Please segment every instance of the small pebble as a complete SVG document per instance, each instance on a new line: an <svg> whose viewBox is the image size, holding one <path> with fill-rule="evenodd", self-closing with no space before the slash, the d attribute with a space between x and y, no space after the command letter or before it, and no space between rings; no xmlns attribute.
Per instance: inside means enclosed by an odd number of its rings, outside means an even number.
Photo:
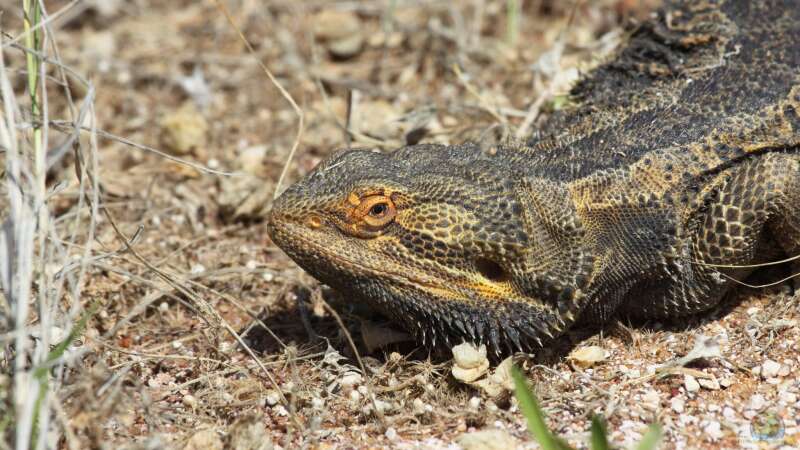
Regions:
<svg viewBox="0 0 800 450"><path fill-rule="evenodd" d="M394 440L398 438L397 432L393 427L389 427L385 432L385 434L386 438L390 440Z"/></svg>
<svg viewBox="0 0 800 450"><path fill-rule="evenodd" d="M721 429L721 424L716 421L710 421L703 429L703 430L707 437L714 441L718 440L724 436Z"/></svg>
<svg viewBox="0 0 800 450"><path fill-rule="evenodd" d="M481 401L480 402L480 398L476 397L471 397L469 401L469 407L473 409L477 409L480 405Z"/></svg>
<svg viewBox="0 0 800 450"><path fill-rule="evenodd" d="M763 395L759 394L754 394L750 399L749 404L749 408L754 410L758 410L762 409L765 405L766 404L766 400Z"/></svg>
<svg viewBox="0 0 800 450"><path fill-rule="evenodd" d="M780 371L781 367L780 363L767 359L762 365L761 372L761 376L765 378L773 378L777 376L779 371Z"/></svg>
<svg viewBox="0 0 800 450"><path fill-rule="evenodd" d="M188 394L183 396L182 400L183 404L192 408L196 408L197 404L197 399L193 396L190 394Z"/></svg>
<svg viewBox="0 0 800 450"><path fill-rule="evenodd" d="M729 421L733 421L736 417L736 413L734 409L730 407L725 407L722 412L723 417L727 420Z"/></svg>
<svg viewBox="0 0 800 450"><path fill-rule="evenodd" d="M678 397L673 397L670 401L670 403L671 409L677 413L683 413L684 411L685 406L685 402L682 398Z"/></svg>
<svg viewBox="0 0 800 450"><path fill-rule="evenodd" d="M687 392L695 392L700 389L700 385L695 377L691 375L685 374L684 377L684 385Z"/></svg>
<svg viewBox="0 0 800 450"><path fill-rule="evenodd" d="M280 397L278 393L274 391L270 391L265 397L265 402L267 406L273 406L277 405L280 400Z"/></svg>
<svg viewBox="0 0 800 450"><path fill-rule="evenodd" d="M710 390L718 390L720 389L720 385L718 381L714 378L702 378L698 380L698 382L703 388Z"/></svg>
<svg viewBox="0 0 800 450"><path fill-rule="evenodd" d="M793 404L797 402L797 395L791 392L785 391L784 391L779 394L779 397L780 401L786 404Z"/></svg>

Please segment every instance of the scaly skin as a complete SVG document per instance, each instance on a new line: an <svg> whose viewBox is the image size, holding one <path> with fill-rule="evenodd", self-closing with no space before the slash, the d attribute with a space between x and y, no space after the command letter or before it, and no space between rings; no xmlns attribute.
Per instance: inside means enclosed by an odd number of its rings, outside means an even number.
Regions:
<svg viewBox="0 0 800 450"><path fill-rule="evenodd" d="M706 311L753 269L745 266L800 253L800 1L743 1L673 3L634 32L615 58L590 73L571 91L576 105L556 114L525 144L500 146L488 152L473 144L449 146L415 145L384 154L361 150L344 151L331 157L276 200L269 218L269 232L274 242L309 273L355 300L372 303L427 343L487 342L497 353L541 346L581 319L603 322L618 313L646 318L669 318Z"/></svg>

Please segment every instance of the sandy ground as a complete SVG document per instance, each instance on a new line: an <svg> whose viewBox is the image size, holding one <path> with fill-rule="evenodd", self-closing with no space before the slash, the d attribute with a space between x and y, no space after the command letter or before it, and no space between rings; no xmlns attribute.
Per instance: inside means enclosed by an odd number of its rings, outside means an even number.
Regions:
<svg viewBox="0 0 800 450"><path fill-rule="evenodd" d="M58 394L59 448L455 448L477 444L458 439L474 430L496 429L492 443L513 442L534 449L514 400L506 393L496 398L452 378L450 360L405 342L369 352L363 342L364 329L385 337L388 325L318 285L268 240L262 220L285 167L285 185L301 177L332 151L349 145L390 149L411 141L454 143L469 140L496 140L534 130L539 119L564 102L570 82L608 55L622 38L624 22L645 18L654 5L625 0L584 2L577 8L553 1L526 1L516 19L509 19L506 1L280 1L224 0L233 20L254 48L251 54L214 1L83 1L52 22L62 61L95 83L102 202L111 215L101 216L93 251L106 256L92 263L80 302L100 305L74 350L86 352L70 366ZM767 292L745 290L711 313L690 323L615 324L601 331L579 330L567 337L568 347L601 347L602 360L589 367L565 357L569 350L553 349L534 359L518 358L535 386L553 429L578 447L585 447L590 417L603 413L615 444L629 447L651 422L664 425L666 448L792 447L800 445L798 297L778 288ZM258 63L266 65L304 113L304 126L295 155L289 159L298 131L298 114ZM771 418L781 421L782 438L760 442L750 425ZM20 33L19 5L4 1L3 27L11 36ZM74 182L74 157L67 155L51 171L52 182ZM344 333L321 299L333 304L353 338L367 370L363 374ZM51 118L69 118L66 98L52 93ZM56 214L66 214L76 206L69 193L51 199ZM696 346L706 357L686 364L674 364ZM22 67L22 57L8 50L7 65ZM75 82L70 91L77 101L88 94ZM50 14L69 4L65 1L47 2ZM120 234L138 237L126 252ZM348 91L353 102L347 124Z"/></svg>

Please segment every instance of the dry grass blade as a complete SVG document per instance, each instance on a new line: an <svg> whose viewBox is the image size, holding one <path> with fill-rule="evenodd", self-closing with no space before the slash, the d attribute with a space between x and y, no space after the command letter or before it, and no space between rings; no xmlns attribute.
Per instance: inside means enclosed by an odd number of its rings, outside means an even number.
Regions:
<svg viewBox="0 0 800 450"><path fill-rule="evenodd" d="M54 423L51 419L60 401L60 389L67 362L80 359L84 352L70 348L83 330L76 321L80 314L84 325L88 318L80 301L88 253L71 255L68 248L77 241L90 241L94 231L94 213L83 200L93 193L84 188L86 183L96 185L96 180L84 173L78 176L77 192L69 187L48 193L48 163L50 103L54 96L65 102L69 111L75 110L71 96L64 91L65 84L51 91L47 65L53 65L58 70L70 70L62 64L54 46L50 28L53 18L47 14L43 1L23 1L23 32L19 37L24 46L13 40L4 41L0 53L0 91L3 107L0 123L0 145L5 151L5 195L8 201L0 244L0 279L5 295L3 330L11 329L13 338L3 341L5 359L0 363L13 377L11 381L11 401L4 419L10 422L16 448L46 448L46 437L62 435L65 427L61 422ZM76 197L74 228L69 228L52 220L51 202L68 192ZM25 96L15 93L11 86L13 75L6 63L6 56L17 51L24 57L26 84ZM96 147L90 142L76 144L95 159ZM91 112L92 95L86 95L84 106ZM62 14L72 6L68 5L58 13ZM92 93L91 85L87 83L87 92Z"/></svg>

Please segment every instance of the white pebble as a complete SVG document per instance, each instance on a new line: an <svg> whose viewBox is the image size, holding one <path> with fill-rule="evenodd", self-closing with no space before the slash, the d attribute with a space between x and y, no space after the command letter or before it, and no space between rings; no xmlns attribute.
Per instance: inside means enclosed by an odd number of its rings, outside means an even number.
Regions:
<svg viewBox="0 0 800 450"><path fill-rule="evenodd" d="M725 407L722 412L723 417L727 420L729 421L733 421L736 417L736 413L734 409L730 407Z"/></svg>
<svg viewBox="0 0 800 450"><path fill-rule="evenodd" d="M312 408L317 409L321 409L323 408L325 404L324 400L318 397L314 397L311 401Z"/></svg>
<svg viewBox="0 0 800 450"><path fill-rule="evenodd" d="M779 394L779 398L781 402L791 405L797 402L797 395L791 392L785 391L784 391Z"/></svg>
<svg viewBox="0 0 800 450"><path fill-rule="evenodd" d="M684 376L684 385L687 392L695 392L700 389L700 385L694 376L686 374Z"/></svg>
<svg viewBox="0 0 800 450"><path fill-rule="evenodd" d="M198 263L193 266L192 265L191 272L193 274L200 274L206 271L206 269L203 265Z"/></svg>
<svg viewBox="0 0 800 450"><path fill-rule="evenodd" d="M658 392L654 390L649 390L643 395L642 400L646 408L653 410L657 409L660 404L660 398Z"/></svg>
<svg viewBox="0 0 800 450"><path fill-rule="evenodd" d="M391 440L395 440L397 437L397 431L392 427L390 427L385 431L385 435L387 439Z"/></svg>
<svg viewBox="0 0 800 450"><path fill-rule="evenodd" d="M265 397L265 402L267 406L273 406L277 405L280 400L280 397L278 393L274 391L270 391Z"/></svg>
<svg viewBox="0 0 800 450"><path fill-rule="evenodd" d="M472 397L469 401L469 407L473 409L477 409L480 405L481 401L480 398L476 397Z"/></svg>
<svg viewBox="0 0 800 450"><path fill-rule="evenodd" d="M255 260L248 260L245 265L245 267L249 270L255 270L258 266L258 262Z"/></svg>
<svg viewBox="0 0 800 450"><path fill-rule="evenodd" d="M768 359L762 365L761 375L765 378L773 378L777 376L779 371L780 371L781 367L780 363L776 362L772 360Z"/></svg>
<svg viewBox="0 0 800 450"><path fill-rule="evenodd" d="M673 397L670 401L670 405L673 411L677 413L683 413L684 411L685 406L685 402L682 398L678 397Z"/></svg>
<svg viewBox="0 0 800 450"><path fill-rule="evenodd" d="M721 424L716 421L710 421L703 429L704 433L713 441L719 440L723 435L721 428Z"/></svg>
<svg viewBox="0 0 800 450"><path fill-rule="evenodd" d="M749 404L749 408L754 410L758 410L762 409L765 405L766 404L766 400L763 395L759 394L754 394L750 399Z"/></svg>
<svg viewBox="0 0 800 450"><path fill-rule="evenodd" d="M425 404L420 398L416 398L412 403L414 415L422 415L426 412L425 409Z"/></svg>
<svg viewBox="0 0 800 450"><path fill-rule="evenodd" d="M196 408L197 404L197 399L193 396L191 394L187 394L183 396L182 400L183 404L192 408Z"/></svg>

